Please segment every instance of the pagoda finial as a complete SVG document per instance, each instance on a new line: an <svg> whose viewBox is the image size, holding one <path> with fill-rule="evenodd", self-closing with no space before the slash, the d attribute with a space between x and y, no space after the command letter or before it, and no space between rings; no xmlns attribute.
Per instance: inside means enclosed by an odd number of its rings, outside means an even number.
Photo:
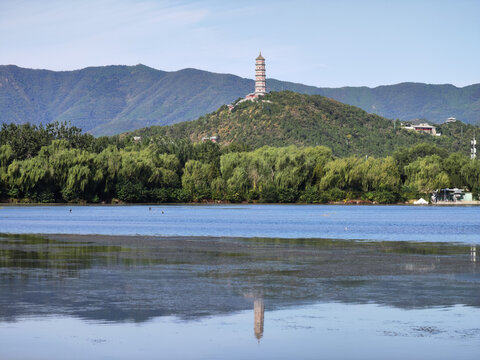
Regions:
<svg viewBox="0 0 480 360"><path fill-rule="evenodd" d="M260 50L259 56L255 59L258 60L265 60L265 59L262 55Z"/></svg>

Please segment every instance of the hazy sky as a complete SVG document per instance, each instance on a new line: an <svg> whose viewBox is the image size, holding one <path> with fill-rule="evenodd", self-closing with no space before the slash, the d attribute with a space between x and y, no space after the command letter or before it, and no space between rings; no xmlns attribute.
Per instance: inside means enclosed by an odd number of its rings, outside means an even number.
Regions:
<svg viewBox="0 0 480 360"><path fill-rule="evenodd" d="M480 82L480 0L373 0L289 1L275 0L240 1L86 0L0 0L0 64L15 64L22 67L67 70L99 65L120 64L134 65L140 63L159 69L171 71L189 67L253 78L253 61L260 49L267 60L267 77L325 87L350 86L375 86L409 81L433 83L451 83L459 87Z"/></svg>

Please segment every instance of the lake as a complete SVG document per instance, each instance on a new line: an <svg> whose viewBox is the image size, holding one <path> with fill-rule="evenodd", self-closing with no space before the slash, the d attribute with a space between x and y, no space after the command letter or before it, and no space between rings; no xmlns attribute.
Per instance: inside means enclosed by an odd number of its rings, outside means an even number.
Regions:
<svg viewBox="0 0 480 360"><path fill-rule="evenodd" d="M479 207L244 205L148 206L7 206L0 209L0 359L158 359L318 359L398 359L411 358L434 359L477 359L480 348L480 278L477 253L480 219Z"/></svg>
<svg viewBox="0 0 480 360"><path fill-rule="evenodd" d="M6 206L0 209L0 232L9 233L43 233L124 235L195 236L262 237L356 239L363 240L425 241L438 241L461 242L474 244L480 242L480 207L351 206L333 205L192 205L187 206L165 205L163 206Z"/></svg>

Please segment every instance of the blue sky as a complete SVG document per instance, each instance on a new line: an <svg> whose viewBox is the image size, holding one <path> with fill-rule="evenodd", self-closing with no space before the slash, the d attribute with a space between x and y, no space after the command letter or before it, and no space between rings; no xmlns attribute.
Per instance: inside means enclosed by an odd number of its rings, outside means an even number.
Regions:
<svg viewBox="0 0 480 360"><path fill-rule="evenodd" d="M14 64L24 67L57 70L69 70L92 66L115 64L134 65L140 63L162 70L172 71L189 67L253 78L253 62L260 49L267 60L267 77L324 87L355 86L376 86L409 81L439 84L446 83L462 86L480 82L480 0L403 0L271 1L267 0L247 1L77 0L0 0L0 64Z"/></svg>

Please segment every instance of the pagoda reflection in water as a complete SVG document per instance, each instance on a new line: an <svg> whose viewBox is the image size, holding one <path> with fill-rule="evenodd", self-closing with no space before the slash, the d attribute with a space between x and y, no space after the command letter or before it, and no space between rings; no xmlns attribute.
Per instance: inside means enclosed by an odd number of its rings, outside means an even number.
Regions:
<svg viewBox="0 0 480 360"><path fill-rule="evenodd" d="M264 327L264 302L263 298L258 298L254 300L254 334L258 341L263 337Z"/></svg>

